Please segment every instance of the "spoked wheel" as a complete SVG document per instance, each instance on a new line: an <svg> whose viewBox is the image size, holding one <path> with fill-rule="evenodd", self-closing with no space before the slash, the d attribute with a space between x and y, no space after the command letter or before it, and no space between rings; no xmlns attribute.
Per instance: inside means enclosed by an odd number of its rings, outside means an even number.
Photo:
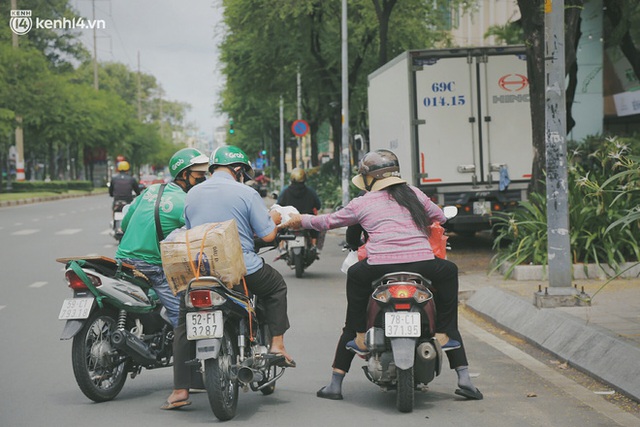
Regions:
<svg viewBox="0 0 640 427"><path fill-rule="evenodd" d="M300 278L303 276L304 270L304 263L303 254L301 254L303 253L293 254L294 258L295 274L296 278Z"/></svg>
<svg viewBox="0 0 640 427"><path fill-rule="evenodd" d="M397 408L400 412L412 412L414 405L414 376L413 367L406 370L397 369L397 400L396 404Z"/></svg>
<svg viewBox="0 0 640 427"><path fill-rule="evenodd" d="M90 399L96 402L102 402L112 400L118 395L125 383L127 372L127 362L122 359L119 353L115 352L111 344L111 335L116 329L116 320L115 313L104 310L97 310L91 315L73 340L72 351L72 364L75 378L82 392Z"/></svg>
<svg viewBox="0 0 640 427"><path fill-rule="evenodd" d="M207 392L210 405L214 414L219 420L224 421L232 419L236 413L239 387L237 378L232 371L232 367L236 360L237 356L237 352L230 336L229 332L225 329L218 358L205 360L205 368L204 381Z"/></svg>

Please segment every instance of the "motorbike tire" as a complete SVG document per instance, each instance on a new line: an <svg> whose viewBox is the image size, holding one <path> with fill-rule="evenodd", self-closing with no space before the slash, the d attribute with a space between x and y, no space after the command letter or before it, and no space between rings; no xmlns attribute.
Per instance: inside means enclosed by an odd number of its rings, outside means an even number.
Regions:
<svg viewBox="0 0 640 427"><path fill-rule="evenodd" d="M101 309L91 314L81 329L73 338L72 351L72 363L75 379L81 390L88 398L96 402L110 401L116 397L124 386L127 376L129 361L119 361L121 354L115 354L111 345L111 334L116 330L117 321L115 312Z"/></svg>
<svg viewBox="0 0 640 427"><path fill-rule="evenodd" d="M225 329L218 358L205 360L205 365L204 382L211 408L215 416L221 421L226 421L231 419L235 416L237 407L239 387L237 377L232 371L232 367L236 360L237 356L237 351L231 338L231 334Z"/></svg>
<svg viewBox="0 0 640 427"><path fill-rule="evenodd" d="M396 406L399 411L405 413L412 412L414 407L414 368L412 367L405 370L401 369L397 369L397 399Z"/></svg>
<svg viewBox="0 0 640 427"><path fill-rule="evenodd" d="M300 253L298 254L294 254L294 260L295 274L296 278L302 278L304 271L304 260L303 255L304 254Z"/></svg>

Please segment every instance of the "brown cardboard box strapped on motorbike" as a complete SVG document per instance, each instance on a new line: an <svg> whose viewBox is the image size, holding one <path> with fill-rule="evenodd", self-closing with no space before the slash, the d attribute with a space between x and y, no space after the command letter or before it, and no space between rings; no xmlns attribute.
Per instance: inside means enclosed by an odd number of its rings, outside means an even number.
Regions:
<svg viewBox="0 0 640 427"><path fill-rule="evenodd" d="M247 272L244 262L243 254L237 227L235 220L230 220L225 222L204 224L188 230L182 229L175 230L160 243L163 267L170 286L174 294L185 290L190 280L194 278L199 269L199 276L214 276L219 278L227 287L231 288L241 282L242 278Z"/></svg>

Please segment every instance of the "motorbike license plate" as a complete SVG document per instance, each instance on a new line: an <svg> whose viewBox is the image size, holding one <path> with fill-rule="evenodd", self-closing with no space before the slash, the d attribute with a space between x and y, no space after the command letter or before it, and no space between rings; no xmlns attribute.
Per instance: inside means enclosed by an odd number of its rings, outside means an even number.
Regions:
<svg viewBox="0 0 640 427"><path fill-rule="evenodd" d="M119 221L121 221L124 217L125 216L124 212L114 212L114 220Z"/></svg>
<svg viewBox="0 0 640 427"><path fill-rule="evenodd" d="M487 201L483 202L473 202L473 214L476 215L490 215L491 213L491 203Z"/></svg>
<svg viewBox="0 0 640 427"><path fill-rule="evenodd" d="M296 236L296 238L295 239L288 242L288 244L289 248L298 247L304 247L305 245L305 240L304 236Z"/></svg>
<svg viewBox="0 0 640 427"><path fill-rule="evenodd" d="M70 299L64 299L62 307L58 319L60 320L85 319L89 317L94 302L94 298L72 298Z"/></svg>
<svg viewBox="0 0 640 427"><path fill-rule="evenodd" d="M186 318L187 340L194 340L212 338L221 338L223 335L223 317L221 311L205 311L201 312L188 312Z"/></svg>
<svg viewBox="0 0 640 427"><path fill-rule="evenodd" d="M420 313L414 312L387 312L385 315L385 337L420 337L421 333L421 318Z"/></svg>

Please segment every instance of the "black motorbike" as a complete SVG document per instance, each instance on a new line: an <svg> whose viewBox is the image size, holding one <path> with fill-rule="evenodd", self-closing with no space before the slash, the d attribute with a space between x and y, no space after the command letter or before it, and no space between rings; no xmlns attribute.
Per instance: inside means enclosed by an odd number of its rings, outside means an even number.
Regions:
<svg viewBox="0 0 640 427"><path fill-rule="evenodd" d="M67 321L60 340L73 339L71 358L75 379L82 392L90 399L96 402L102 402L114 399L124 386L128 374L134 379L144 368L151 369L171 366L173 335L173 329L156 294L145 276L130 265L102 256L93 257L61 258L56 261L66 264L65 278L68 285L73 291L73 297L64 300L58 319Z"/></svg>
<svg viewBox="0 0 640 427"><path fill-rule="evenodd" d="M275 391L277 380L285 373L284 356L270 353L271 334L267 325L263 322L264 310L257 297L251 294L246 287L240 284L232 288L228 287L215 276L201 276L190 281L185 292L187 340L195 341L196 355L194 362L200 365L203 370L203 379L211 409L216 417L222 421L229 420L235 417L237 408L239 387L268 395ZM256 250L267 246L271 249L281 241L296 239L293 235L279 234L275 241L270 243L256 241Z"/></svg>

